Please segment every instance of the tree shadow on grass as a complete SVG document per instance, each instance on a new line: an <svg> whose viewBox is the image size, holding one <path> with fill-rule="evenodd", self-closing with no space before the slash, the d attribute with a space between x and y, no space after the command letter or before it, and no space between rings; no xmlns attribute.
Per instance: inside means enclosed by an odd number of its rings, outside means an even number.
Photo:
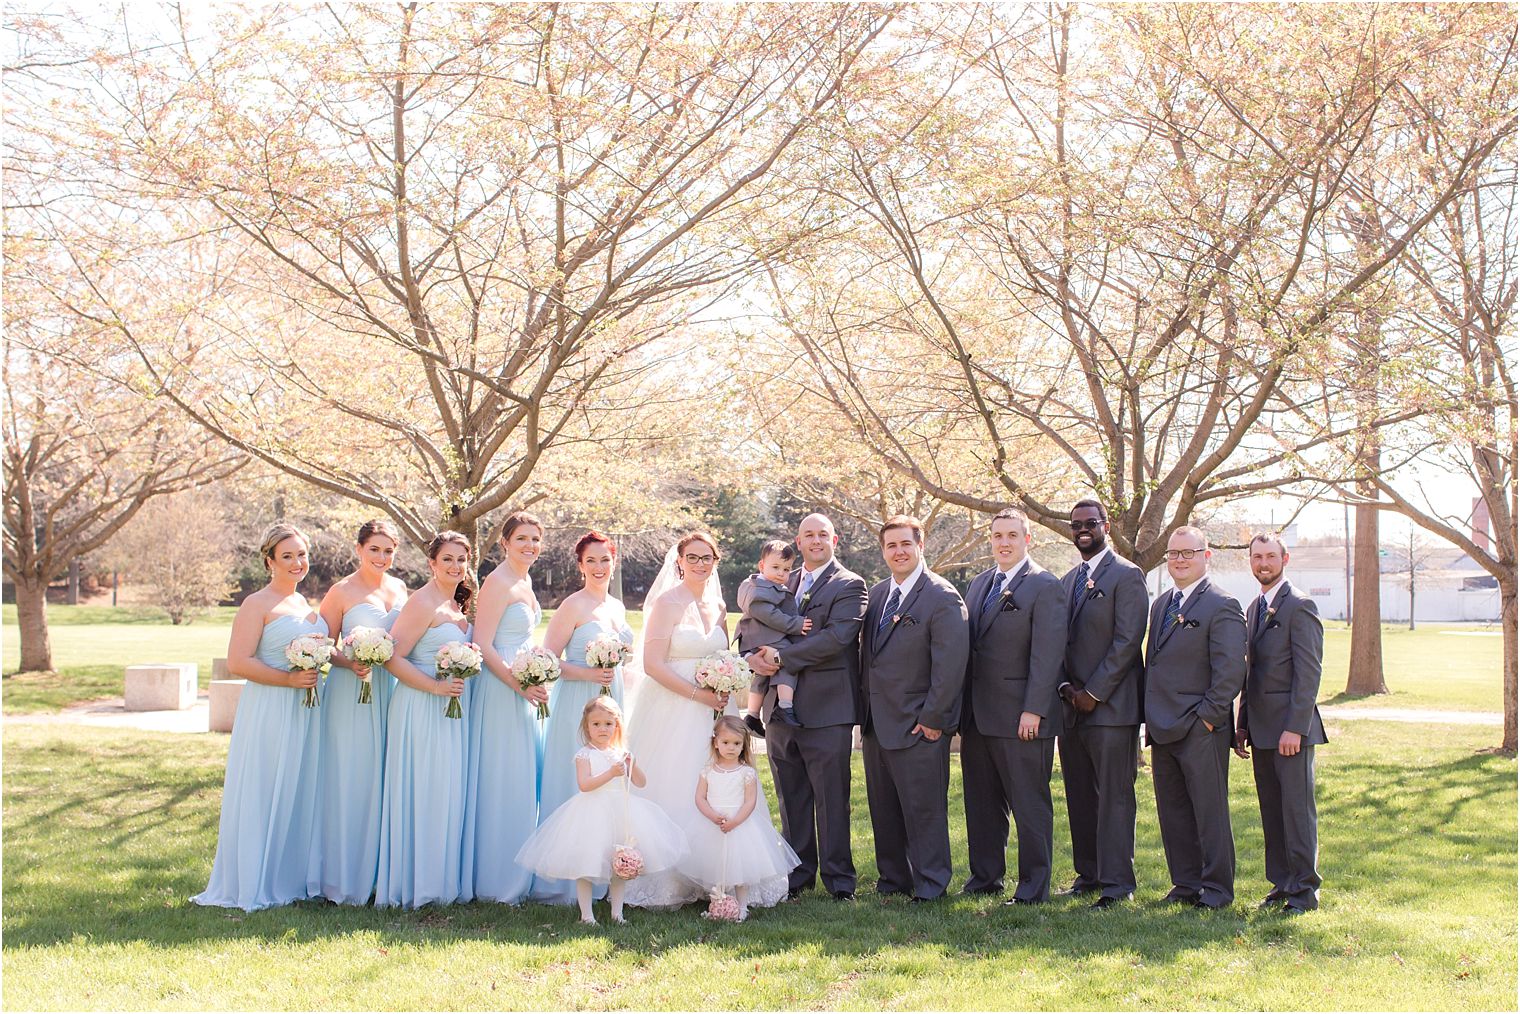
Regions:
<svg viewBox="0 0 1520 1014"><path fill-rule="evenodd" d="M700 919L701 905L669 913L631 911L629 927L581 927L572 907L478 903L405 912L307 902L259 912L201 908L187 900L204 887L216 832L222 773L204 763L185 765L150 742L109 741L34 750L26 767L7 772L4 950L58 945L84 938L95 944L141 942L165 948L244 940L341 943L361 953L398 946L484 942L511 947L513 966L527 971L564 961L566 944L603 941L644 961L691 945L714 944L727 957L762 962L801 952L843 957L857 963L1041 953L1076 962L1117 957L1161 965L1208 946L1287 945L1310 954L1337 952L1344 941L1315 922L1254 910L1251 886L1261 879L1260 831L1246 771L1235 772L1232 801L1239 859L1236 906L1224 912L1204 913L1159 904L1166 885L1147 786L1141 778L1138 850L1142 890L1136 902L1108 912L1092 912L1086 899L1057 899L1042 907L1003 908L997 898L954 896L922 906L874 896L869 819L861 798L854 804L854 840L862 890L858 901L838 902L817 891L771 910L758 910L744 926L715 925ZM1322 867L1332 905L1353 881L1373 885L1382 897L1414 906L1435 904L1455 862L1499 896L1514 899L1514 763L1482 753L1415 768L1390 752L1341 757L1334 780L1321 779ZM957 870L966 870L957 787L951 799ZM1068 848L1057 777L1057 853ZM92 764L90 777L59 787L84 763Z"/></svg>

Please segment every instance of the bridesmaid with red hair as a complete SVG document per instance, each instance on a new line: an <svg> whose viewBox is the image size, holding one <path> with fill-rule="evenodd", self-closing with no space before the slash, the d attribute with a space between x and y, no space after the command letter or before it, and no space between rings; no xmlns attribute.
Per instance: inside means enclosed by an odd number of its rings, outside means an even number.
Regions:
<svg viewBox="0 0 1520 1014"><path fill-rule="evenodd" d="M634 638L622 603L608 592L617 560L617 546L611 538L592 529L576 541L575 554L584 586L560 603L546 629L542 646L553 654L563 653L560 680L553 685L550 698L551 717L545 722L539 810L541 823L578 791L574 760L575 752L584 745L579 738L579 722L586 703L604 692L623 706L624 694L622 667L594 668L586 665L586 646L599 637L612 636L631 646ZM575 882L535 877L531 897L538 902L576 904Z"/></svg>

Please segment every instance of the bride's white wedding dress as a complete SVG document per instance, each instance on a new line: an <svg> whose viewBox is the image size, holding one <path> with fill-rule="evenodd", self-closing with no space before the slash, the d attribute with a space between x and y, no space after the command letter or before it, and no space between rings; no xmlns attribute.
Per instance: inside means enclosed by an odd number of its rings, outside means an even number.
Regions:
<svg viewBox="0 0 1520 1014"><path fill-rule="evenodd" d="M646 677L638 687L628 723L628 748L646 776L647 783L641 794L661 807L674 822L683 826L698 814L695 799L698 778L709 761L714 715L710 706L669 690L652 677ZM694 603L689 606L672 632L667 659L669 668L693 684L698 661L727 647L727 636L720 622L705 631ZM673 870L634 879L626 886L625 903L644 908L671 908L706 898L705 888ZM738 694L731 697L725 713L740 715Z"/></svg>

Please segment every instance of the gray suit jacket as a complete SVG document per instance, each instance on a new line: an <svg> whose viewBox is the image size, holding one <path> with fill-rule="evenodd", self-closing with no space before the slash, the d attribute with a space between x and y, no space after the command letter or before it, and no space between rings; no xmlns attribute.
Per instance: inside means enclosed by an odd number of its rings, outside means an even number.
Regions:
<svg viewBox="0 0 1520 1014"><path fill-rule="evenodd" d="M1145 719L1149 742L1166 744L1181 741L1197 719L1205 720L1216 729L1229 727L1234 701L1245 681L1246 657L1246 626L1239 602L1213 585L1206 575L1187 598L1182 611L1182 621L1166 625L1165 614L1172 592L1161 595L1151 607L1149 650L1146 660Z"/></svg>
<svg viewBox="0 0 1520 1014"><path fill-rule="evenodd" d="M793 592L781 588L757 574L752 574L741 583L736 595L737 603L742 615L736 626L735 636L739 650L746 653L752 652L761 647L791 643L790 637L801 635L804 618L799 615Z"/></svg>
<svg viewBox="0 0 1520 1014"><path fill-rule="evenodd" d="M1088 690L1100 702L1091 714L1082 714L1065 704L1065 725L1138 726L1142 719L1144 668L1141 654L1146 628L1148 600L1144 575L1140 568L1111 551L1090 577L1094 588L1082 589L1074 609L1070 605L1078 567L1070 570L1062 580L1063 602L1069 606L1064 679Z"/></svg>
<svg viewBox="0 0 1520 1014"><path fill-rule="evenodd" d="M1248 631L1258 631L1249 641L1249 666L1236 727L1247 730L1250 744L1274 751L1283 731L1293 731L1303 736L1304 747L1328 742L1316 702L1321 682L1323 647L1323 629L1314 601L1285 581L1278 590L1260 631L1256 626L1257 599L1249 607L1246 620Z"/></svg>
<svg viewBox="0 0 1520 1014"><path fill-rule="evenodd" d="M783 669L796 675L795 707L809 728L859 723L859 639L867 598L865 580L833 560L820 570L799 614L814 621L811 631L790 645L778 647ZM799 567L788 581L794 595L803 572ZM773 687L766 697L766 714L774 707L775 691Z"/></svg>
<svg viewBox="0 0 1520 1014"><path fill-rule="evenodd" d="M960 702L966 676L969 642L966 607L957 590L946 579L926 569L896 610L897 620L878 633L878 625L891 588L891 580L882 581L872 588L861 638L861 679L864 696L863 726L886 749L905 749L919 740L910 733L915 724L941 730L947 735L958 727Z"/></svg>
<svg viewBox="0 0 1520 1014"><path fill-rule="evenodd" d="M975 577L968 590L967 601L971 646L966 691L970 699L971 721L983 736L1015 738L1021 713L1028 711L1040 716L1039 739L1055 737L1061 705L1057 690L1063 671L1065 609L1060 580L1032 560L989 607L984 609L985 598L997 573L996 566Z"/></svg>

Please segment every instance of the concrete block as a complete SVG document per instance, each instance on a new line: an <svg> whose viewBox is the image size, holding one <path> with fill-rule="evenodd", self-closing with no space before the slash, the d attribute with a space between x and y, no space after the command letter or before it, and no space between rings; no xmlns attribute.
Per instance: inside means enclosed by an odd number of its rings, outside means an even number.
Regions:
<svg viewBox="0 0 1520 1014"><path fill-rule="evenodd" d="M247 681L243 679L215 679L210 682L209 703L209 731L230 733L233 728L235 714L242 690Z"/></svg>
<svg viewBox="0 0 1520 1014"><path fill-rule="evenodd" d="M228 670L226 658L214 658L212 661L212 672L211 677L212 681L223 680L228 680L233 678Z"/></svg>
<svg viewBox="0 0 1520 1014"><path fill-rule="evenodd" d="M196 703L198 681L198 665L194 663L154 663L128 666L125 671L125 711L186 710Z"/></svg>

